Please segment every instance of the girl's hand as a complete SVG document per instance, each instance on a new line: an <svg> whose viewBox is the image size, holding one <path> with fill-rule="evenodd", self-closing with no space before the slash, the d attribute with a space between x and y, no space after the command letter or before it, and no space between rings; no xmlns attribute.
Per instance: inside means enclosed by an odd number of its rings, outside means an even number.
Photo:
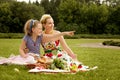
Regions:
<svg viewBox="0 0 120 80"><path fill-rule="evenodd" d="M69 31L67 32L63 32L64 35L73 36L75 31Z"/></svg>
<svg viewBox="0 0 120 80"><path fill-rule="evenodd" d="M29 55L33 56L36 61L39 57L39 55L34 53L29 53Z"/></svg>
<svg viewBox="0 0 120 80"><path fill-rule="evenodd" d="M26 47L24 50L25 53L28 53L29 51L28 47L27 49Z"/></svg>

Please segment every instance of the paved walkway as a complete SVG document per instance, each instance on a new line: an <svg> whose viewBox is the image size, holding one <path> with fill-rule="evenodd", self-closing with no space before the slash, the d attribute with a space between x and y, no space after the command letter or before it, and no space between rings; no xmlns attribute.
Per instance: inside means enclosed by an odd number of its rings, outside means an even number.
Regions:
<svg viewBox="0 0 120 80"><path fill-rule="evenodd" d="M116 49L120 49L120 47L114 46L103 45L102 43L84 43L86 44L81 44L78 46L83 47L87 47L100 48L107 48Z"/></svg>

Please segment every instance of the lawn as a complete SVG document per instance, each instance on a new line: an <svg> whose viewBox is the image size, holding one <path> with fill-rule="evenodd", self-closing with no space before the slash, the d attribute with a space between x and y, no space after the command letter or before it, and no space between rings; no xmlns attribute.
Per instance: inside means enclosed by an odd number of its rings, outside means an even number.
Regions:
<svg viewBox="0 0 120 80"><path fill-rule="evenodd" d="M98 69L92 71L84 72L79 72L75 74L65 74L61 73L57 74L50 74L38 73L36 74L32 73L28 73L28 69L24 66L12 65L0 65L0 80L120 80L120 75L119 77L120 71L120 51L119 49L101 48L95 48L85 47L81 47L78 45L85 43L91 43L102 42L108 39L66 39L67 42L70 47L73 51L73 52L77 54L78 60L82 62L84 64L88 66L94 67L92 66L98 66ZM22 39L0 39L0 56L7 57L9 57L10 54L13 54L18 55L19 53L19 47L21 40ZM19 72L14 71L14 68L17 68L21 71ZM43 52L42 50L41 52Z"/></svg>

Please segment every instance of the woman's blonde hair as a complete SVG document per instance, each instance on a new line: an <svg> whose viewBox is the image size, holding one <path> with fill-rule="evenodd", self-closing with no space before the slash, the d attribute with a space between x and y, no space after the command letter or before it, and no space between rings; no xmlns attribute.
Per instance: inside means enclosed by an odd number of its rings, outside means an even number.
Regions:
<svg viewBox="0 0 120 80"><path fill-rule="evenodd" d="M37 20L36 20L31 19L27 21L24 26L24 30L25 34L31 36L32 34L32 28L35 28L40 22Z"/></svg>
<svg viewBox="0 0 120 80"><path fill-rule="evenodd" d="M47 19L52 18L50 14L44 14L41 18L40 20L41 24L45 24Z"/></svg>

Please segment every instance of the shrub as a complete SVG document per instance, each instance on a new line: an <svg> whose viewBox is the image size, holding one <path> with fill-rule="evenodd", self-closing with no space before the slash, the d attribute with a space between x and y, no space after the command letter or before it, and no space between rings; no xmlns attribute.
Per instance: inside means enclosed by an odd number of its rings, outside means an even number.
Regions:
<svg viewBox="0 0 120 80"><path fill-rule="evenodd" d="M109 41L105 41L101 44L106 45L115 46L119 46L120 48L120 42L111 40Z"/></svg>

